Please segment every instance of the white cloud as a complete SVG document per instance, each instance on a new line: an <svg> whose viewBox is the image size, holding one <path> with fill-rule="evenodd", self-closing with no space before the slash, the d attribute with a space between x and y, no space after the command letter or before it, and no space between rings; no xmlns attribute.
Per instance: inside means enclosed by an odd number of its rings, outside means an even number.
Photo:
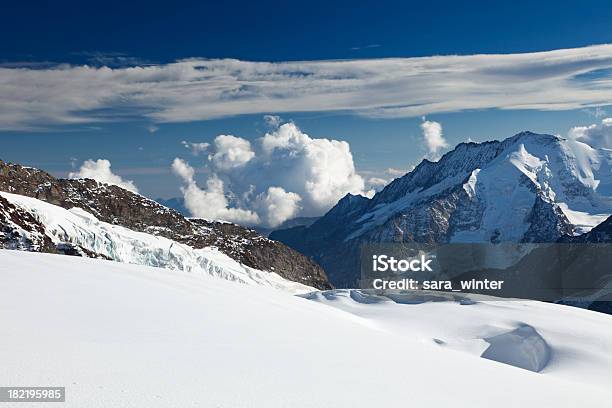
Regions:
<svg viewBox="0 0 612 408"><path fill-rule="evenodd" d="M175 158L172 164L172 171L183 180L185 184L195 183L194 178L195 170L183 160L178 158Z"/></svg>
<svg viewBox="0 0 612 408"><path fill-rule="evenodd" d="M192 154L196 156L202 153L207 151L210 145L209 143L203 142L194 142L182 141L181 144L188 149L191 150Z"/></svg>
<svg viewBox="0 0 612 408"><path fill-rule="evenodd" d="M159 127L155 125L148 125L146 128L149 133L156 133L159 129Z"/></svg>
<svg viewBox="0 0 612 408"><path fill-rule="evenodd" d="M271 227L276 227L286 220L290 219L295 217L300 209L299 205L301 198L298 194L291 192L286 192L282 187L269 187L265 195L263 194L258 197L258 201L256 205L263 214L265 224Z"/></svg>
<svg viewBox="0 0 612 408"><path fill-rule="evenodd" d="M413 170L415 166L410 166L406 169L402 169L394 168L390 167L381 172L379 171L370 171L362 172L362 174L368 174L369 176L366 181L366 190L369 190L367 194L363 194L369 197L373 195L374 192L380 191L384 188L395 179L403 176Z"/></svg>
<svg viewBox="0 0 612 408"><path fill-rule="evenodd" d="M390 180L385 179L377 177L370 177L367 181L368 188L375 190L375 191L379 191L383 188L388 184Z"/></svg>
<svg viewBox="0 0 612 408"><path fill-rule="evenodd" d="M388 168L385 170L385 174L394 178L400 177L413 170L415 166L411 166L409 167L411 168L407 169Z"/></svg>
<svg viewBox="0 0 612 408"><path fill-rule="evenodd" d="M440 123L433 121L428 121L423 118L424 120L420 125L423 132L423 136L424 140L428 153L428 157L436 161L439 157L439 150L446 148L448 145L447 141L443 137L442 127Z"/></svg>
<svg viewBox="0 0 612 408"><path fill-rule="evenodd" d="M186 207L194 217L216 220L224 220L244 224L251 225L260 223L259 218L254 212L238 208L230 208L228 199L225 194L223 181L213 174L207 181L205 189L199 188L194 179L194 169L181 159L176 158L172 164L172 170L183 180L184 185L181 189L183 193Z"/></svg>
<svg viewBox="0 0 612 408"><path fill-rule="evenodd" d="M568 133L568 136L572 139L583 142L595 148L601 148L612 149L612 118L603 118L600 124L594 124L587 126L572 127Z"/></svg>
<svg viewBox="0 0 612 408"><path fill-rule="evenodd" d="M224 195L231 198L231 207L247 209L257 216L260 222L269 226L275 226L290 218L300 215L305 216L320 215L330 209L341 198L348 193L370 195L373 191L366 191L364 179L356 172L349 144L343 141L312 138L303 132L293 123L286 123L267 133L253 145L247 140L235 136L221 135L216 138L209 154L207 164L213 177L221 180L226 189ZM193 183L193 169L180 159L176 159L173 165L176 174L182 177L187 187ZM221 207L229 209L230 203L226 200ZM204 210L198 210L193 216L202 216Z"/></svg>
<svg viewBox="0 0 612 408"><path fill-rule="evenodd" d="M215 149L215 153L209 156L215 167L221 170L227 170L243 166L251 160L256 155L251 149L251 145L248 140L230 135L219 135L214 139Z"/></svg>
<svg viewBox="0 0 612 408"><path fill-rule="evenodd" d="M114 120L118 111L158 123L194 121L243 114L262 114L270 112L345 111L376 117L411 117L472 109L518 109L559 110L591 108L601 105L601 101L612 101L612 78L601 73L612 67L612 44L535 53L495 55L445 56L328 61L274 62L251 62L228 59L218 60L191 59L168 64L110 68L106 67L61 65L34 69L30 67L0 67L0 129L38 130L52 124L75 124Z"/></svg>
<svg viewBox="0 0 612 408"><path fill-rule="evenodd" d="M92 160L91 159L85 161L80 168L78 172L72 172L67 176L70 178L90 178L103 183L116 185L130 191L138 193L138 190L133 181L123 179L118 175L114 174L111 169L111 164L109 160L104 159Z"/></svg>
<svg viewBox="0 0 612 408"><path fill-rule="evenodd" d="M319 215L330 208L342 197L349 192L356 194L364 194L364 179L356 173L350 147L348 142L321 138L312 138L301 130L293 123L285 123L274 131L266 134L261 141L259 154L252 168L258 170L249 172L255 175L255 180L249 184L257 185L267 180L276 180L270 185L278 185L289 191L298 193L303 198L304 215Z"/></svg>
<svg viewBox="0 0 612 408"><path fill-rule="evenodd" d="M591 116L595 117L597 119L603 118L607 116L607 114L606 110L602 109L602 108L598 106L592 109L585 109L584 111Z"/></svg>
<svg viewBox="0 0 612 408"><path fill-rule="evenodd" d="M264 115L264 120L265 122L269 127L274 129L279 127L282 121L283 120L279 117L281 116L273 115Z"/></svg>

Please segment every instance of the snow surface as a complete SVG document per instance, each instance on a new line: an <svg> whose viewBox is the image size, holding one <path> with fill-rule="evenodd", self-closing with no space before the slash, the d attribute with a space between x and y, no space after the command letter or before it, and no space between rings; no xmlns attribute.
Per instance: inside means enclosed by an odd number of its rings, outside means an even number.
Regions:
<svg viewBox="0 0 612 408"><path fill-rule="evenodd" d="M0 385L66 386L67 402L56 406L79 407L363 407L404 405L418 407L604 407L612 397L612 345L611 316L564 306L528 301L485 301L480 297L418 293L404 293L376 296L356 290L335 290L292 297L286 292L177 271L85 258L1 250L0 255L0 322L2 333L0 340ZM455 301L438 302L441 297Z"/></svg>
<svg viewBox="0 0 612 408"><path fill-rule="evenodd" d="M79 208L68 210L34 198L0 191L0 195L15 205L29 212L45 226L47 234L55 244L70 243L119 262L175 269L198 274L211 275L242 283L269 286L295 293L303 293L313 290L313 288L299 283L286 280L276 273L257 270L241 264L213 247L197 249L160 236L134 231L124 227L100 221L93 215Z"/></svg>
<svg viewBox="0 0 612 408"><path fill-rule="evenodd" d="M528 137L519 137L504 150L499 156L484 167L472 173L463 187L473 201L479 202L485 210L479 229L457 231L450 240L454 242L487 242L499 230L501 241L520 241L529 228L528 216L533 206L537 191L541 192L543 199L558 206L568 219L576 228L576 234L581 234L589 231L612 214L612 190L608 187L612 182L612 173L610 169L612 156L606 149L595 149L582 142L532 134ZM530 182L516 182L524 177Z"/></svg>

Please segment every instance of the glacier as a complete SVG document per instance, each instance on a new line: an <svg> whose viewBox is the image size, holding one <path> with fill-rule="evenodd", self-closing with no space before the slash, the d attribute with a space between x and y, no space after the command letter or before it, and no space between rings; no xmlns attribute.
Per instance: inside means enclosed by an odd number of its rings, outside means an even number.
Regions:
<svg viewBox="0 0 612 408"><path fill-rule="evenodd" d="M100 221L92 214L76 207L68 210L31 197L4 192L0 192L2 197L34 217L44 226L44 234L49 237L56 246L69 244L86 253L99 257L119 262L157 267L197 274L210 275L242 283L268 286L295 293L301 293L313 290L312 287L285 279L276 273L258 270L239 263L214 247L195 249L187 245L159 236L136 231L120 226ZM33 232L20 229L21 236L33 238Z"/></svg>
<svg viewBox="0 0 612 408"><path fill-rule="evenodd" d="M394 406L405 402L418 407L521 407L590 408L601 407L611 400L612 354L612 316L565 306L529 301L497 300L475 296L398 292L382 296L359 290L332 290L295 296L269 287L245 285L208 275L201 276L158 268L86 258L0 249L0 287L5 288L0 299L0 323L5 329L0 340L0 384L66 386L66 407L233 407L298 408Z"/></svg>

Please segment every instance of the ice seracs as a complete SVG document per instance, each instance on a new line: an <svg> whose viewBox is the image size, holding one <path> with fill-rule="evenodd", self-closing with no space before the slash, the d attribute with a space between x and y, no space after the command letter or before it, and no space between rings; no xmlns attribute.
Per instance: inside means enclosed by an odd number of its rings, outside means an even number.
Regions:
<svg viewBox="0 0 612 408"><path fill-rule="evenodd" d="M276 273L261 271L242 264L224 254L214 247L196 249L164 237L136 231L120 226L100 221L93 215L80 208L66 209L29 197L4 192L0 192L0 197L17 207L23 212L32 217L43 229L35 232L40 236L46 236L60 249L66 246L85 255L126 263L158 267L198 274L210 275L242 283L269 286L295 293L310 291L311 287L284 279ZM31 232L26 232L25 237L30 237Z"/></svg>
<svg viewBox="0 0 612 408"><path fill-rule="evenodd" d="M177 212L143 196L113 185L103 183L90 179L66 179L56 178L44 171L0 161L0 191L33 198L69 210L79 209L108 224L122 226L130 230L168 239L177 243L196 249L215 247L221 252L239 263L256 270L276 273L286 279L321 289L331 288L323 269L309 258L279 242L270 240L249 229L235 224L197 219L189 219ZM38 233L46 227L38 221L31 222L32 216L25 210L12 208L12 203L0 203L0 247L63 253L85 256L107 256L88 252L82 247L74 247L68 243L60 243L58 247L49 241L44 234ZM26 238L27 230L32 232L33 241ZM20 238L22 243L16 245Z"/></svg>

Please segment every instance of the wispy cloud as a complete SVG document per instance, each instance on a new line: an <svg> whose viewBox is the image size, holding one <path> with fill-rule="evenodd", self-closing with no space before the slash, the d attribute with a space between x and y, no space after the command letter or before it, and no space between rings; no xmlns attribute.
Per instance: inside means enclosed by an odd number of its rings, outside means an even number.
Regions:
<svg viewBox="0 0 612 408"><path fill-rule="evenodd" d="M207 151L210 145L209 143L205 142L194 142L182 141L181 144L188 149L191 150L192 154L195 156L199 155L199 154Z"/></svg>
<svg viewBox="0 0 612 408"><path fill-rule="evenodd" d="M446 56L357 60L285 62L251 62L228 59L218 60L191 59L163 65L149 65L117 68L61 65L48 68L16 67L0 67L0 129L36 130L51 125L79 124L130 117L148 119L155 123L196 121L235 115L315 111L346 111L373 117L409 117L474 109L515 109L564 110L602 106L612 101L612 44L536 53L501 55Z"/></svg>
<svg viewBox="0 0 612 408"><path fill-rule="evenodd" d="M76 52L71 54L85 58L88 64L100 67L105 66L107 67L118 68L153 65L153 62L145 59L129 55L129 54L118 52L85 51L84 51L82 52Z"/></svg>
<svg viewBox="0 0 612 408"><path fill-rule="evenodd" d="M366 49L378 48L382 46L379 44L368 44L370 45L350 47L350 50L355 51Z"/></svg>
<svg viewBox="0 0 612 408"><path fill-rule="evenodd" d="M600 107L596 107L592 109L584 109L584 112L591 116L595 117L597 119L602 118L607 116L607 114L606 110L605 110Z"/></svg>

